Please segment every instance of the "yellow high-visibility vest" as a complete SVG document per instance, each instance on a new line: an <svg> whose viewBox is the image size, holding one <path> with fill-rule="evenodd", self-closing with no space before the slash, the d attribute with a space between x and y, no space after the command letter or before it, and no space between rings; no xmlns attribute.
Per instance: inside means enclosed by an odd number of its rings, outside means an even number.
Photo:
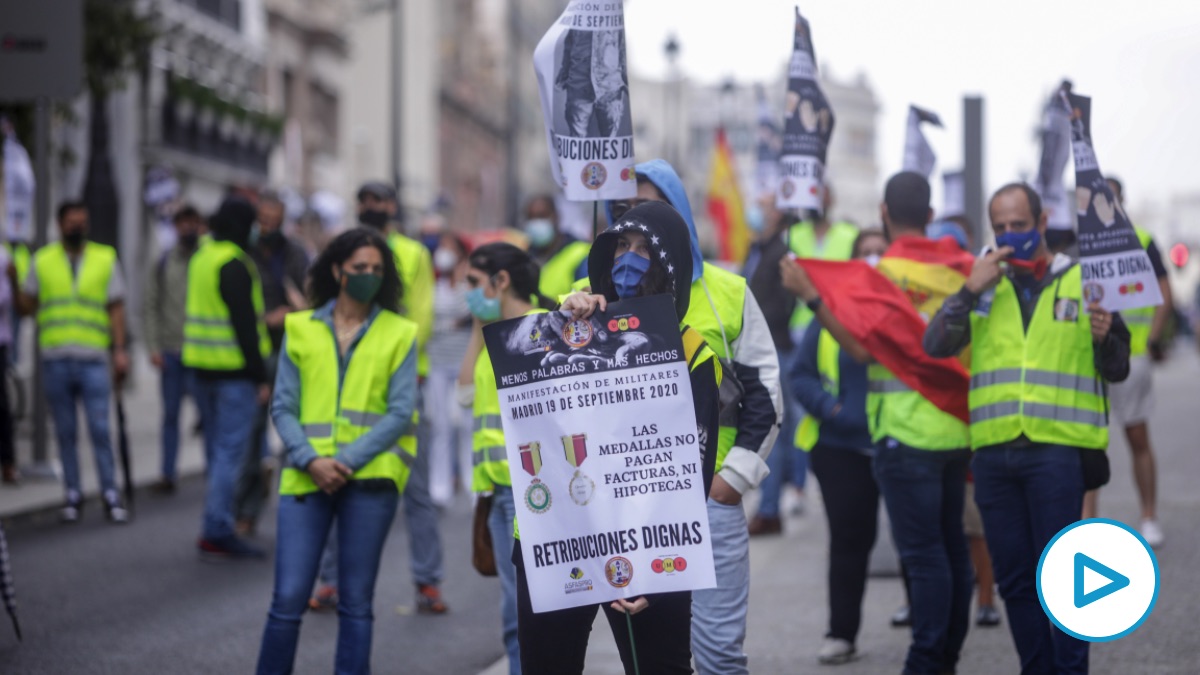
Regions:
<svg viewBox="0 0 1200 675"><path fill-rule="evenodd" d="M78 273L73 275L67 253L61 243L48 244L34 255L33 264L37 276L38 294L37 322L39 327L39 343L43 349L68 346L77 346L102 350L108 349L111 343L110 319L108 311L108 290L116 261L116 251L112 247L87 241L81 254Z"/></svg>
<svg viewBox="0 0 1200 675"><path fill-rule="evenodd" d="M247 268L252 280L252 301L256 313L260 352L265 359L271 352L272 345L264 323L264 300L256 265L238 245L228 241L211 241L199 247L189 262L184 339L181 360L186 367L214 371L237 371L246 367L245 358L239 345L228 308L220 292L220 270L231 261L237 259Z"/></svg>
<svg viewBox="0 0 1200 675"><path fill-rule="evenodd" d="M285 325L287 355L296 366L300 376L300 402L299 421L311 445L320 457L336 456L338 448L353 442L368 432L387 413L390 379L414 348L417 328L414 323L385 309L378 313L356 346L339 387L339 358L335 336L325 322L313 318L313 310L287 314ZM414 411L411 425L392 450L383 452L353 474L352 479L387 478L394 481L398 491L404 491L417 451L415 432L418 414ZM280 494L298 495L318 491L318 486L304 469L288 467L282 471Z"/></svg>

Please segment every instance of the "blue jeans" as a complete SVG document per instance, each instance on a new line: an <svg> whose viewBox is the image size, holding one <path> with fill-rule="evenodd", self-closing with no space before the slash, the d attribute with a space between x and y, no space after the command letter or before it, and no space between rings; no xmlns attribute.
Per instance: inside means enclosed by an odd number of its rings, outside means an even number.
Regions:
<svg viewBox="0 0 1200 675"><path fill-rule="evenodd" d="M198 377L196 381L196 398L204 424L204 443L206 463L206 492L203 522L202 537L210 541L234 536L234 504L236 485L245 454L249 452L254 419L258 409L256 385L248 380L207 380Z"/></svg>
<svg viewBox="0 0 1200 675"><path fill-rule="evenodd" d="M104 360L83 360L72 358L44 359L44 391L53 417L68 499L77 500L81 498L81 484L77 445L77 403L82 400L102 492L117 490L114 475L115 465L109 420L111 381L108 363Z"/></svg>
<svg viewBox="0 0 1200 675"><path fill-rule="evenodd" d="M193 370L183 367L180 354L176 352L162 352L163 363L161 371L161 391L163 410L161 446L162 450L162 465L161 472L163 478L173 481L177 478L177 461L180 438L179 418L183 399L185 395L195 396L195 375Z"/></svg>
<svg viewBox="0 0 1200 675"><path fill-rule="evenodd" d="M976 499L982 518L997 583L1008 614L1008 624L1021 661L1021 673L1028 675L1088 673L1089 644L1066 634L1051 624L1041 607L1036 590L1036 571L1041 554L1055 534L1081 517L1083 492L1083 480L1078 449L1055 445L1034 444L1024 447L1001 446L981 449L972 461Z"/></svg>
<svg viewBox="0 0 1200 675"><path fill-rule="evenodd" d="M437 521L438 513L429 492L429 454L430 426L426 415L422 410L417 430L418 452L403 494L404 512L409 533L411 564L414 584L438 586L443 576L442 551ZM335 541L331 536L320 566L320 579L323 584L336 585L332 582L337 576L337 549ZM511 540L511 521L509 536Z"/></svg>
<svg viewBox="0 0 1200 675"><path fill-rule="evenodd" d="M521 675L518 634L517 589L516 568L512 560L514 541L515 502L512 487L496 485L488 523L492 540L495 562L502 589L501 608L503 639L508 657L510 675Z"/></svg>
<svg viewBox="0 0 1200 675"><path fill-rule="evenodd" d="M429 416L425 414L422 401L417 432L418 452L403 497L405 518L409 533L412 572L414 583L422 585L438 585L443 577L442 549L438 527L438 512L431 498L429 484L431 440L431 428Z"/></svg>
<svg viewBox="0 0 1200 675"><path fill-rule="evenodd" d="M970 455L969 450L927 451L909 447L885 438L876 448L873 471L888 512L897 549L909 579L912 637L904 672L915 674L937 674L954 672L968 628L973 574L962 522L966 476Z"/></svg>
<svg viewBox="0 0 1200 675"><path fill-rule="evenodd" d="M698 673L735 675L748 673L748 657L744 652L750 581L749 538L744 510L741 505L724 505L709 499L707 505L717 587L692 591L691 646Z"/></svg>
<svg viewBox="0 0 1200 675"><path fill-rule="evenodd" d="M281 497L278 510L278 527L274 593L262 641L257 668L259 675L291 673L301 625L326 539L335 521L347 526L337 528L339 551L338 608L339 624L335 668L337 674L369 673L373 624L373 598L382 552L399 500L395 485L379 484L368 486L352 481L333 495L317 492L301 496L287 495Z"/></svg>
<svg viewBox="0 0 1200 675"><path fill-rule="evenodd" d="M767 461L770 472L760 484L761 496L757 516L775 518L780 516L780 502L783 486L787 483L791 483L801 490L805 487L808 469L808 454L794 445L795 429L805 413L792 394L789 375L798 350L794 350L779 353L780 378L783 400L783 415L782 426Z"/></svg>

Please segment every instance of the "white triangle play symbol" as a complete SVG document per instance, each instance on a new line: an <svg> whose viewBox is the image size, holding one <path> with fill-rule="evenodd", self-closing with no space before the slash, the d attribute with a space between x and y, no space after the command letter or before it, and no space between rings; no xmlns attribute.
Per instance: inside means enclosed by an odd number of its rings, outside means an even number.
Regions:
<svg viewBox="0 0 1200 675"><path fill-rule="evenodd" d="M1093 591L1108 585L1112 581L1089 567L1084 570L1084 590L1085 594L1089 594Z"/></svg>

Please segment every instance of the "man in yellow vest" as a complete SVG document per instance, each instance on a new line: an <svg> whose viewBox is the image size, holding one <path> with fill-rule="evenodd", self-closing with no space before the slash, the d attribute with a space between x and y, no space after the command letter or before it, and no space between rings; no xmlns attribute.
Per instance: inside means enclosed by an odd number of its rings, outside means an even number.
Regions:
<svg viewBox="0 0 1200 675"><path fill-rule="evenodd" d="M206 463L206 493L201 536L197 545L204 559L240 559L265 557L265 553L236 536L234 510L236 485L246 454L253 451L251 438L258 407L266 404L271 395L265 364L271 346L264 321L264 302L257 268L246 251L251 242L256 209L242 197L228 197L208 220L213 240L202 245L192 257L189 266L182 363L196 373L195 396L203 422Z"/></svg>
<svg viewBox="0 0 1200 675"><path fill-rule="evenodd" d="M1173 313L1172 295L1167 271L1160 251L1149 232L1135 225L1140 243L1147 252L1163 297L1163 305L1124 311L1122 317L1130 333L1130 372L1126 380L1109 388L1111 410L1117 422L1124 427L1127 441L1133 456L1133 471L1141 508L1140 532L1152 547L1162 546L1164 535L1157 519L1156 506L1156 465L1148 431L1148 421L1154 405L1153 390L1153 362L1161 361L1165 356L1162 340L1169 318ZM1096 517L1098 510L1098 491L1089 491L1085 498L1084 517ZM1120 204L1124 205L1122 185L1119 180L1110 176L1106 180Z"/></svg>
<svg viewBox="0 0 1200 675"><path fill-rule="evenodd" d="M557 298L570 293L575 282L586 276L586 262L591 246L589 242L577 240L561 230L557 209L553 196L549 194L540 194L532 197L526 202L522 230L530 241L530 253L541 268L540 293L548 298Z"/></svg>
<svg viewBox="0 0 1200 675"><path fill-rule="evenodd" d="M385 183L374 181L361 186L357 195L358 220L362 225L384 233L395 255L397 269L402 283L401 315L417 324L418 375L421 386L430 371L426 347L434 327L433 297L435 285L431 252L424 244L399 232L401 221L395 188ZM429 479L430 433L429 416L424 413L424 395L420 399L417 433L418 447L417 459L403 497L404 510L409 532L412 571L416 592L417 609L422 613L441 614L448 610L441 596L439 586L443 577L442 550L437 520L437 511L430 494Z"/></svg>
<svg viewBox="0 0 1200 675"><path fill-rule="evenodd" d="M36 312L39 342L42 352L45 393L53 416L66 489L66 500L59 517L69 524L79 521L83 500L77 449L77 403L83 404L99 476L103 502L110 522L127 523L128 515L120 500L114 477L114 459L109 422L109 399L113 381L121 382L128 371L124 302L126 286L115 249L88 241L88 210L82 202L70 201L60 204L57 216L62 241L44 247L34 256L19 301L23 315ZM108 360L111 352L111 379Z"/></svg>
<svg viewBox="0 0 1200 675"><path fill-rule="evenodd" d="M1045 242L1047 218L1036 192L1024 183L1012 183L993 194L988 213L999 248L979 260L959 293L947 299L927 329L923 346L931 357L955 356L970 344L970 435L975 492L995 572L1023 672L1087 673L1088 645L1052 626L1041 606L1035 585L1041 552L1061 529L1079 520L1085 487L1096 487L1107 478L1108 408L1105 383L1124 381L1129 371L1129 333L1121 318L1083 300L1080 266L1065 254L1052 255Z"/></svg>
<svg viewBox="0 0 1200 675"><path fill-rule="evenodd" d="M657 159L636 165L638 189L636 198L615 201L606 206L612 223L635 205L650 201L666 202L677 210L690 227L693 265L690 301L683 322L695 329L718 355L727 374L721 395L724 406L720 424L716 472L709 495L708 508L718 588L693 592L692 650L699 672L746 673L748 658L743 650L749 595L749 543L746 520L741 505L742 495L762 482L769 471L766 462L779 429L782 404L778 361L768 325L745 279L703 261L692 213L682 181L668 162Z"/></svg>

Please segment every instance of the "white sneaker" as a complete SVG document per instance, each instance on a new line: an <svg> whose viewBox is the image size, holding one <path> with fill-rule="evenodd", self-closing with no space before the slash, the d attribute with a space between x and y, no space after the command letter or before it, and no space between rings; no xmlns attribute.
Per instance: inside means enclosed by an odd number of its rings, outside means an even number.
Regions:
<svg viewBox="0 0 1200 675"><path fill-rule="evenodd" d="M1148 519L1142 521L1139 529L1142 536L1151 547L1156 549L1162 546L1164 542L1164 535L1162 530L1156 520Z"/></svg>
<svg viewBox="0 0 1200 675"><path fill-rule="evenodd" d="M129 520L129 515L127 510L121 504L119 496L114 492L108 492L104 497L107 518L111 523L118 524L126 524Z"/></svg>
<svg viewBox="0 0 1200 675"><path fill-rule="evenodd" d="M823 641L822 646L818 654L818 659L820 663L830 665L835 665L847 663L856 658L856 649L854 645L845 640L827 637Z"/></svg>
<svg viewBox="0 0 1200 675"><path fill-rule="evenodd" d="M806 496L804 492L791 486L787 486L782 494L780 505L781 512L787 514L792 517L798 517L803 515L806 510Z"/></svg>

